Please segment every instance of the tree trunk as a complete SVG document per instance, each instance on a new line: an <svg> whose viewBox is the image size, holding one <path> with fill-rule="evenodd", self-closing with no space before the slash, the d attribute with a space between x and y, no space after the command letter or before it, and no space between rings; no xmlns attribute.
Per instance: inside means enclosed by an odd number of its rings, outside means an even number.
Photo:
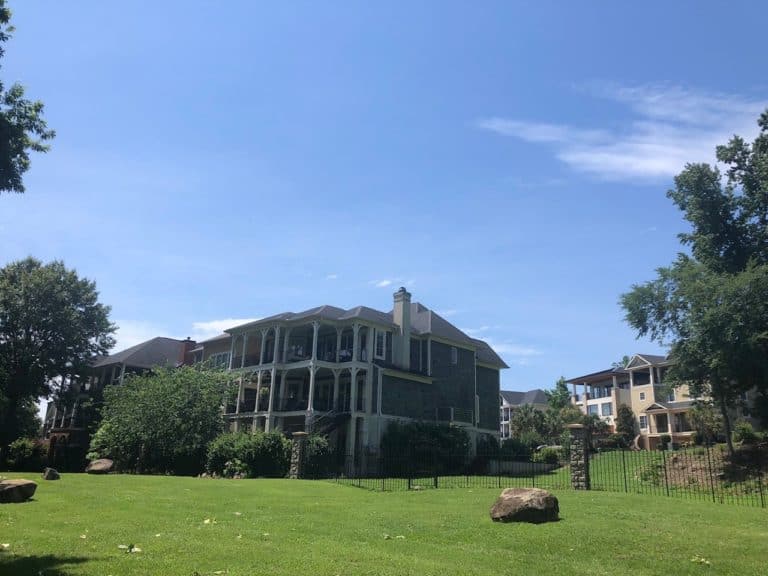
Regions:
<svg viewBox="0 0 768 576"><path fill-rule="evenodd" d="M731 419L728 411L728 407L725 395L720 395L719 400L719 405L723 419L724 429L728 451L731 457L735 456L735 451L732 439L732 432Z"/></svg>

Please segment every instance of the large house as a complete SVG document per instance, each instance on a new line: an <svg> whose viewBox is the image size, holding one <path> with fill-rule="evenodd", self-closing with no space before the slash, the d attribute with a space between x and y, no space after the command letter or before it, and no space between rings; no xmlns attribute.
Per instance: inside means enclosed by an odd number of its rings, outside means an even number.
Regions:
<svg viewBox="0 0 768 576"><path fill-rule="evenodd" d="M515 411L521 406L528 404L539 410L543 411L547 409L548 403L544 390L538 389L534 389L526 392L518 391L500 391L500 439L503 440L511 438L510 422Z"/></svg>
<svg viewBox="0 0 768 576"><path fill-rule="evenodd" d="M624 368L611 368L567 380L573 387L572 403L586 413L599 416L615 430L615 419L619 406L624 404L631 408L636 419L636 430L639 434L639 445L652 450L660 443L663 436L669 435L674 443L685 443L691 441L693 433L688 414L696 399L691 397L687 385L673 388L665 384L665 376L670 363L667 356L637 354L632 356Z"/></svg>
<svg viewBox="0 0 768 576"><path fill-rule="evenodd" d="M336 446L348 455L357 455L376 451L389 422L396 420L419 420L448 423L463 427L474 439L483 434L498 436L500 371L508 366L485 342L470 337L433 311L418 303L411 303L411 294L402 288L394 294L393 310L385 312L362 306L347 310L325 305L296 313L286 312L231 328L219 337L202 342L190 353L195 360L228 367L240 381L237 399L225 412L232 429L285 432L319 430L329 434Z"/></svg>

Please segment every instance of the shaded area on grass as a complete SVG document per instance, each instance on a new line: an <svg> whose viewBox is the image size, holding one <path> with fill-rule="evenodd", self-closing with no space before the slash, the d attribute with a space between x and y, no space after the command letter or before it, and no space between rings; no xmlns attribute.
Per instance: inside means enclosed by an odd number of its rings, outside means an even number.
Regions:
<svg viewBox="0 0 768 576"><path fill-rule="evenodd" d="M5 552L0 554L0 574L18 576L68 576L72 573L66 569L67 567L86 563L90 559L83 557L51 555L33 556L18 556Z"/></svg>

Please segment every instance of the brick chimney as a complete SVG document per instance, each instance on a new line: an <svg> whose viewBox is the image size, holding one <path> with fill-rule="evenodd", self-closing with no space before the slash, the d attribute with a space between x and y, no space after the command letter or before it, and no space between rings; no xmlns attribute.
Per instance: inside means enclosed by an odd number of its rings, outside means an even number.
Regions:
<svg viewBox="0 0 768 576"><path fill-rule="evenodd" d="M406 370L410 370L410 345L411 323L410 318L411 294L402 286L394 295L393 321L399 328L399 333L394 340L393 359L395 364Z"/></svg>

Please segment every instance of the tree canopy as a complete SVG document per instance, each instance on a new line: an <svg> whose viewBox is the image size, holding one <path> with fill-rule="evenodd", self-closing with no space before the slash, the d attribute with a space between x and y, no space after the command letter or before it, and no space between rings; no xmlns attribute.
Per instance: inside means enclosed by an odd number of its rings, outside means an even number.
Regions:
<svg viewBox="0 0 768 576"><path fill-rule="evenodd" d="M75 271L69 270L58 260L45 265L32 257L6 265L0 271L0 449L12 441L27 423L30 406L38 397L50 395L57 377L65 375L78 377L86 372L93 357L107 352L115 344L112 335L115 328L108 319L109 307L98 303L98 294L94 282L78 277Z"/></svg>
<svg viewBox="0 0 768 576"><path fill-rule="evenodd" d="M159 368L150 373L129 376L121 386L108 386L104 391L103 419L91 442L91 457L112 457L120 469L141 472L185 474L198 474L205 466L208 445L223 429L222 406L231 378L226 372L186 366L178 368Z"/></svg>
<svg viewBox="0 0 768 576"><path fill-rule="evenodd" d="M561 376L555 383L555 388L551 390L545 390L545 395L546 395L549 408L556 410L560 410L570 405L571 401L571 394L566 383L565 378Z"/></svg>
<svg viewBox="0 0 768 576"><path fill-rule="evenodd" d="M0 192L25 192L22 176L30 167L29 152L46 152L50 147L45 143L55 137L55 132L49 129L43 117L44 104L40 101L33 101L25 98L25 88L16 82L7 88L0 80ZM10 25L11 13L4 0L0 0L0 59L6 54L4 45L10 38L15 29Z"/></svg>
<svg viewBox="0 0 768 576"><path fill-rule="evenodd" d="M751 145L737 135L726 145L717 147L717 160L725 166L725 178L718 168L703 164L689 164L675 179L675 187L667 193L690 225L690 230L679 235L682 244L690 249L690 253L680 253L670 266L658 269L656 279L635 286L620 298L627 321L638 333L670 347L670 356L674 363L669 370L668 379L675 384L689 384L693 396L712 396L723 416L727 441L732 451L729 411L744 391L754 388L765 391L768 387L768 110L758 120L760 133Z"/></svg>

